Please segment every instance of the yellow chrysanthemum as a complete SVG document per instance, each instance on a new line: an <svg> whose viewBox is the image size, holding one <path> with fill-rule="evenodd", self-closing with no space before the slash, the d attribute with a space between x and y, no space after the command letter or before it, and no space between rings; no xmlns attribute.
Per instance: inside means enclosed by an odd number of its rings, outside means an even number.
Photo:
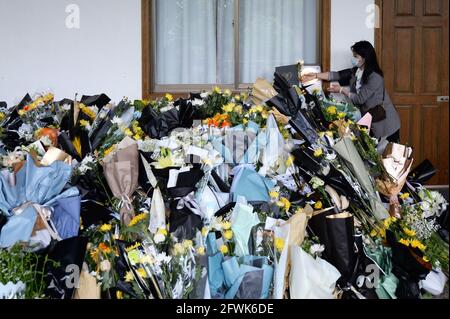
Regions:
<svg viewBox="0 0 450 319"><path fill-rule="evenodd" d="M215 86L212 91L213 91L213 93L221 94L222 92L222 90L217 86Z"/></svg>
<svg viewBox="0 0 450 319"><path fill-rule="evenodd" d="M115 150L116 146L117 145L114 145L110 147L104 151L104 157L108 156L109 154Z"/></svg>
<svg viewBox="0 0 450 319"><path fill-rule="evenodd" d="M327 113L331 115L335 115L337 112L337 108L335 106L331 106L327 108Z"/></svg>
<svg viewBox="0 0 450 319"><path fill-rule="evenodd" d="M404 200L410 197L410 194L408 193L404 193L399 197L403 200Z"/></svg>
<svg viewBox="0 0 450 319"><path fill-rule="evenodd" d="M100 227L100 231L103 232L107 232L111 230L112 229L112 225L110 224L104 224Z"/></svg>
<svg viewBox="0 0 450 319"><path fill-rule="evenodd" d="M321 201L319 201L315 203L314 208L317 210L319 210L323 208L323 205Z"/></svg>
<svg viewBox="0 0 450 319"><path fill-rule="evenodd" d="M26 111L22 109L18 111L19 116L21 116L25 115Z"/></svg>
<svg viewBox="0 0 450 319"><path fill-rule="evenodd" d="M185 249L189 249L189 248L193 247L193 243L192 240L184 240L183 242L183 246Z"/></svg>
<svg viewBox="0 0 450 319"><path fill-rule="evenodd" d="M404 233L408 236L410 237L414 237L416 234L416 232L412 230L407 228L403 228Z"/></svg>
<svg viewBox="0 0 450 319"><path fill-rule="evenodd" d="M269 195L272 199L278 199L279 197L279 192L275 191L271 191L270 190Z"/></svg>
<svg viewBox="0 0 450 319"><path fill-rule="evenodd" d="M127 127L124 131L124 133L125 135L130 137L133 136L133 132L128 128Z"/></svg>
<svg viewBox="0 0 450 319"><path fill-rule="evenodd" d="M402 239L399 240L399 244L400 243L408 247L410 246L411 242L408 240L406 240L402 238Z"/></svg>
<svg viewBox="0 0 450 319"><path fill-rule="evenodd" d="M280 238L275 238L274 245L276 250L280 252L283 250L285 244L284 239Z"/></svg>
<svg viewBox="0 0 450 319"><path fill-rule="evenodd" d="M206 227L203 227L201 231L202 236L205 237L206 237L209 231L210 230Z"/></svg>
<svg viewBox="0 0 450 319"><path fill-rule="evenodd" d="M320 148L319 148L314 151L314 155L315 157L319 157L323 155L323 150Z"/></svg>
<svg viewBox="0 0 450 319"><path fill-rule="evenodd" d="M141 268L140 267L137 271L141 278L147 278L147 274L145 270L146 269Z"/></svg>
<svg viewBox="0 0 450 319"><path fill-rule="evenodd" d="M236 105L233 110L234 112L238 114L242 114L243 110L241 105Z"/></svg>
<svg viewBox="0 0 450 319"><path fill-rule="evenodd" d="M261 111L262 113L264 109L263 106L259 105L258 104L255 108L257 112L261 113Z"/></svg>
<svg viewBox="0 0 450 319"><path fill-rule="evenodd" d="M430 263L430 260L427 256L423 256L423 260L428 263L429 261Z"/></svg>
<svg viewBox="0 0 450 319"><path fill-rule="evenodd" d="M228 230L223 233L225 234L223 234L225 239L227 240L231 240L233 237L233 232L232 230Z"/></svg>
<svg viewBox="0 0 450 319"><path fill-rule="evenodd" d="M130 222L128 226L131 227L136 225L140 222L146 219L147 215L146 213L142 213L140 214L135 216Z"/></svg>
<svg viewBox="0 0 450 319"><path fill-rule="evenodd" d="M166 94L165 95L166 100L168 100L170 102L174 101L173 100L173 95L172 95L168 93Z"/></svg>
<svg viewBox="0 0 450 319"><path fill-rule="evenodd" d="M127 271L124 278L125 280L125 282L132 282L134 279L133 273L131 271Z"/></svg>
<svg viewBox="0 0 450 319"><path fill-rule="evenodd" d="M117 290L116 293L116 298L119 299L119 300L124 298L123 296L123 292L119 290Z"/></svg>
<svg viewBox="0 0 450 319"><path fill-rule="evenodd" d="M142 257L141 257L139 261L140 263L145 265L146 264L150 264L150 265L154 263L154 259L150 255L146 255Z"/></svg>
<svg viewBox="0 0 450 319"><path fill-rule="evenodd" d="M183 254L185 251L185 250L184 246L180 243L176 243L173 248L174 254L177 255Z"/></svg>
<svg viewBox="0 0 450 319"><path fill-rule="evenodd" d="M4 120L6 116L5 113L1 112L0 113L0 121L3 121Z"/></svg>
<svg viewBox="0 0 450 319"><path fill-rule="evenodd" d="M339 119L342 119L346 117L346 113L342 112L339 112L337 115Z"/></svg>
<svg viewBox="0 0 450 319"><path fill-rule="evenodd" d="M205 255L206 252L205 247L201 246L202 247L198 247L196 251L198 255L202 256Z"/></svg>
<svg viewBox="0 0 450 319"><path fill-rule="evenodd" d="M94 120L96 118L97 114L89 107L82 105L80 105L80 110L81 108L82 113L86 114L90 119Z"/></svg>
<svg viewBox="0 0 450 319"><path fill-rule="evenodd" d="M229 96L233 95L232 94L231 90L227 89L224 91L224 95Z"/></svg>
<svg viewBox="0 0 450 319"><path fill-rule="evenodd" d="M88 127L90 125L89 121L85 120L80 120L80 125L83 127Z"/></svg>
<svg viewBox="0 0 450 319"><path fill-rule="evenodd" d="M375 230L372 230L370 234L371 237L376 237L378 234L379 233Z"/></svg>
<svg viewBox="0 0 450 319"><path fill-rule="evenodd" d="M229 113L233 112L234 109L236 105L233 103L229 103L225 105L222 108L223 111L227 113Z"/></svg>
<svg viewBox="0 0 450 319"><path fill-rule="evenodd" d="M294 160L293 156L288 156L288 158L286 160L285 165L288 167L292 166L294 161Z"/></svg>
<svg viewBox="0 0 450 319"><path fill-rule="evenodd" d="M227 245L222 245L220 248L220 252L224 255L228 254L229 253L229 249Z"/></svg>
<svg viewBox="0 0 450 319"><path fill-rule="evenodd" d="M239 95L235 95L234 98L236 101L240 101L241 100L241 96Z"/></svg>
<svg viewBox="0 0 450 319"><path fill-rule="evenodd" d="M166 236L168 235L168 233L167 229L163 228L159 228L158 231L158 233L163 235Z"/></svg>
<svg viewBox="0 0 450 319"><path fill-rule="evenodd" d="M282 199L281 197L277 203L277 207L278 206L284 209L286 212L289 211L291 205L290 201L286 198L282 197Z"/></svg>

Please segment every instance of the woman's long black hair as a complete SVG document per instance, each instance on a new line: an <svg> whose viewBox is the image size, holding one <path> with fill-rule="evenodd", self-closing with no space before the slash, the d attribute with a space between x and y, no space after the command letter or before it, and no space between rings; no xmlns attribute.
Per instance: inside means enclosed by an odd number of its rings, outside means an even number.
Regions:
<svg viewBox="0 0 450 319"><path fill-rule="evenodd" d="M364 72L362 78L362 83L366 84L370 75L374 72L378 73L382 78L384 75L378 63L376 52L374 48L370 42L366 41L361 41L356 43L351 47L352 51L356 53L365 59Z"/></svg>

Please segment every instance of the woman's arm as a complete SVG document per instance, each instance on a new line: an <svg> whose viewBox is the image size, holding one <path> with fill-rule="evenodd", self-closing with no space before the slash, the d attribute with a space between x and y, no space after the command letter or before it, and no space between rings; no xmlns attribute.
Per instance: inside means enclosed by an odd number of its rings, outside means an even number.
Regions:
<svg viewBox="0 0 450 319"><path fill-rule="evenodd" d="M366 104L368 100L374 96L377 92L384 89L384 79L376 73L372 73L369 78L366 84L363 84L361 88L359 93L342 92L349 97L353 104L361 105Z"/></svg>
<svg viewBox="0 0 450 319"><path fill-rule="evenodd" d="M329 81L330 73L331 72L325 72L323 73L310 73L302 75L301 80L303 82L308 82L317 79L327 81Z"/></svg>

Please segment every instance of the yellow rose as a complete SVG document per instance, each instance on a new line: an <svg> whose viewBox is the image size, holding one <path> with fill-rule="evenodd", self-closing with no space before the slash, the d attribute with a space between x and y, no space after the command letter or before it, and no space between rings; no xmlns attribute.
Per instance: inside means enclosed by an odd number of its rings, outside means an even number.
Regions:
<svg viewBox="0 0 450 319"><path fill-rule="evenodd" d="M220 252L224 255L228 254L229 253L229 249L227 245L222 245L220 248Z"/></svg>
<svg viewBox="0 0 450 319"><path fill-rule="evenodd" d="M233 232L232 230L228 230L223 233L225 234L223 234L225 239L227 240L231 240L233 237Z"/></svg>
<svg viewBox="0 0 450 319"><path fill-rule="evenodd" d="M321 201L319 201L315 203L314 207L317 211L318 210L322 209L323 205Z"/></svg>

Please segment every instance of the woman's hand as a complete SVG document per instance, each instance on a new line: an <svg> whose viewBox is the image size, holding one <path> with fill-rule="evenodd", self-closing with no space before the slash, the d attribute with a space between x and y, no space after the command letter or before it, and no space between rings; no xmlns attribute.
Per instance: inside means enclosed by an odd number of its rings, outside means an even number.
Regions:
<svg viewBox="0 0 450 319"><path fill-rule="evenodd" d="M304 83L314 80L318 78L318 74L316 73L307 73L309 74L305 74L301 76L301 82Z"/></svg>
<svg viewBox="0 0 450 319"><path fill-rule="evenodd" d="M338 84L331 84L329 88L327 90L328 92L333 93L341 93L341 86Z"/></svg>

